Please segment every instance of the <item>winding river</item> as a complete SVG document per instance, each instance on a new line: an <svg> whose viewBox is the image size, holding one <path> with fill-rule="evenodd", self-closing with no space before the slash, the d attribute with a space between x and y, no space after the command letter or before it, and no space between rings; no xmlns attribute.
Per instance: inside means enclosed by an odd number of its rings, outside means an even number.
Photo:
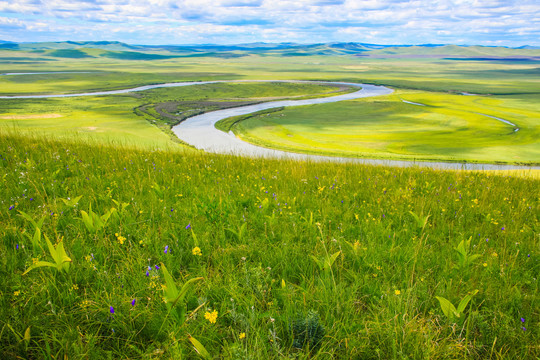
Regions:
<svg viewBox="0 0 540 360"><path fill-rule="evenodd" d="M345 85L361 88L357 91L329 97L301 100L287 100L275 101L209 112L189 118L172 128L177 137L183 141L197 148L208 152L243 156L318 161L329 161L404 167L414 166L441 169L468 170L501 170L540 169L540 166L525 166L461 163L439 162L383 160L312 155L288 152L256 146L238 139L233 133L226 133L216 129L214 125L218 121L229 117L247 114L263 110L280 107L320 104L376 96L391 94L393 90L383 86L364 84L337 82L322 82L287 80L223 80L219 81L183 82L148 85L127 89L69 94L0 96L0 99L31 99L115 95L148 90L158 88L177 87L217 83L238 82L296 82L315 83L333 85ZM11 73L3 75L29 75L29 73Z"/></svg>

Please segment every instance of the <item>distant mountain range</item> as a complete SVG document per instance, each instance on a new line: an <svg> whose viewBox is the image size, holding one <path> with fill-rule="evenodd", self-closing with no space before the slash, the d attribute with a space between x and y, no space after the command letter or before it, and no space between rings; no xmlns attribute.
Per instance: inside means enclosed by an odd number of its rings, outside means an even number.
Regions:
<svg viewBox="0 0 540 360"><path fill-rule="evenodd" d="M80 58L101 57L126 60L154 60L184 57L216 57L229 58L247 56L255 54L262 56L332 56L341 55L358 56L370 58L435 58L469 60L516 61L540 61L540 47L522 46L517 48L501 47L453 45L435 44L411 45L383 45L353 42L341 43L298 44L294 43L254 43L227 45L205 44L181 45L135 45L114 41L75 41L53 42L19 43L0 40L0 50L19 50L24 52L37 54L41 57L64 58ZM0 52L0 59L9 55Z"/></svg>

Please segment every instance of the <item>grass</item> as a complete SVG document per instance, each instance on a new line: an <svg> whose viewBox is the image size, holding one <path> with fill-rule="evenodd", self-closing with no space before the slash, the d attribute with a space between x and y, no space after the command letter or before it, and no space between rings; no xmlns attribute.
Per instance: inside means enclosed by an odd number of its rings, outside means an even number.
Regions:
<svg viewBox="0 0 540 360"><path fill-rule="evenodd" d="M539 304L538 172L466 172L253 159L206 154L175 144L163 130L187 112L284 96L324 95L330 88L251 83L163 89L122 96L1 101L0 161L0 358L150 359L207 358L243 359L276 358L316 359L339 358L385 359L464 358L520 359L540 357ZM376 82L411 88L389 97L342 103L333 109L348 121L358 114L358 105L390 127L396 110L408 116L411 125L432 135L435 127L456 129L464 121L488 134L508 126L469 114L473 111L507 118L519 126L520 156L537 156L536 139L539 85L534 64L485 64L472 61L369 59L346 56L249 56L226 59L208 57L136 61L105 58L103 49L84 49L84 53L95 58L48 60L48 52L0 51L1 58L11 57L1 72L89 71L94 73L0 77L2 93L63 93L121 88L159 82L219 79L316 79ZM328 111L324 108L284 109L319 121ZM451 95L459 91L498 95L478 98ZM429 105L429 110L400 102L400 98ZM432 118L430 124L422 123L423 116ZM509 152L506 142L502 157ZM336 122L333 131L344 125Z"/></svg>
<svg viewBox="0 0 540 360"><path fill-rule="evenodd" d="M16 129L20 132L38 133L68 139L72 137L86 141L109 143L113 141L127 145L148 148L174 148L179 146L170 135L170 126L174 125L191 115L205 111L286 97L326 96L340 88L332 86L308 84L278 83L222 83L164 89L156 89L148 91L123 95L43 99L0 99L0 127L6 129ZM80 74L63 74L62 76L76 76Z"/></svg>
<svg viewBox="0 0 540 360"><path fill-rule="evenodd" d="M232 130L242 139L259 145L291 151L340 156L428 160L483 162L534 163L540 162L539 129L540 109L537 103L528 101L531 97L479 96L468 96L429 92L400 90L389 96L363 99L345 102L288 108L281 111L249 117L241 121L235 120ZM481 114L502 118L516 125L509 125ZM420 106L402 102L403 100L426 105Z"/></svg>
<svg viewBox="0 0 540 360"><path fill-rule="evenodd" d="M486 358L517 359L539 357L538 266L538 180L478 172L452 172L289 161L253 160L188 151L146 151L116 146L49 140L2 132L0 144L0 223L3 230L0 239L0 358L164 358L197 357L195 345L217 358ZM45 243L45 235L53 244L61 241L70 260L68 271L45 267L27 270L38 261L54 261ZM437 297L448 299L454 305L478 290L459 317L445 314ZM162 301L176 285L178 291L188 280L203 277L187 286L186 296L172 308ZM89 223L84 214L101 218Z"/></svg>

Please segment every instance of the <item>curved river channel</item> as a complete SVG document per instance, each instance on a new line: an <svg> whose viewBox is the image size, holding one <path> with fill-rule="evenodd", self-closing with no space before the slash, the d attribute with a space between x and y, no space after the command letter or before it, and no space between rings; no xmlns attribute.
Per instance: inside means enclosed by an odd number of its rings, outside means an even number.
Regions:
<svg viewBox="0 0 540 360"><path fill-rule="evenodd" d="M300 82L333 85L346 85L360 88L358 91L329 97L301 100L283 100L225 109L206 113L188 118L171 129L179 139L199 149L209 152L242 156L319 161L331 161L390 166L407 167L413 166L440 169L467 170L517 170L540 169L540 166L524 166L462 163L388 160L337 157L295 153L261 147L245 142L236 137L232 132L226 133L215 128L215 123L220 120L234 116L244 115L263 110L280 107L299 106L327 103L390 94L393 90L383 86L364 84L337 82L322 82L287 80L225 80L219 81L184 82L149 85L127 89L74 94L32 95L0 96L0 99L25 99L112 95L130 93L158 88L175 87L232 82ZM8 75L31 75L18 73Z"/></svg>

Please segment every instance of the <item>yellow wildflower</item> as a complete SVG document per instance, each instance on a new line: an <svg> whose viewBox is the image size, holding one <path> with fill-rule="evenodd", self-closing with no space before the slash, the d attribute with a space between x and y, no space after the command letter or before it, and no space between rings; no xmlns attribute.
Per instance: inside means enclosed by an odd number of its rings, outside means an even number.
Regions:
<svg viewBox="0 0 540 360"><path fill-rule="evenodd" d="M244 339L246 336L245 332L243 332L239 334L239 339Z"/></svg>
<svg viewBox="0 0 540 360"><path fill-rule="evenodd" d="M485 261L483 264L484 267L487 267L488 265Z"/></svg>
<svg viewBox="0 0 540 360"><path fill-rule="evenodd" d="M115 235L117 238L118 242L122 245L126 239L126 238L117 233L115 233Z"/></svg>
<svg viewBox="0 0 540 360"><path fill-rule="evenodd" d="M19 296L20 295L20 291L18 290L14 292L14 296Z"/></svg>
<svg viewBox="0 0 540 360"><path fill-rule="evenodd" d="M400 295L401 293L401 291L400 290L396 290L394 291L395 295Z"/></svg>
<svg viewBox="0 0 540 360"><path fill-rule="evenodd" d="M202 253L200 248L198 247L194 247L192 250L192 254L196 256L202 256Z"/></svg>
<svg viewBox="0 0 540 360"><path fill-rule="evenodd" d="M211 312L206 312L204 316L210 323L216 323L218 315L218 311L216 310L215 310Z"/></svg>

